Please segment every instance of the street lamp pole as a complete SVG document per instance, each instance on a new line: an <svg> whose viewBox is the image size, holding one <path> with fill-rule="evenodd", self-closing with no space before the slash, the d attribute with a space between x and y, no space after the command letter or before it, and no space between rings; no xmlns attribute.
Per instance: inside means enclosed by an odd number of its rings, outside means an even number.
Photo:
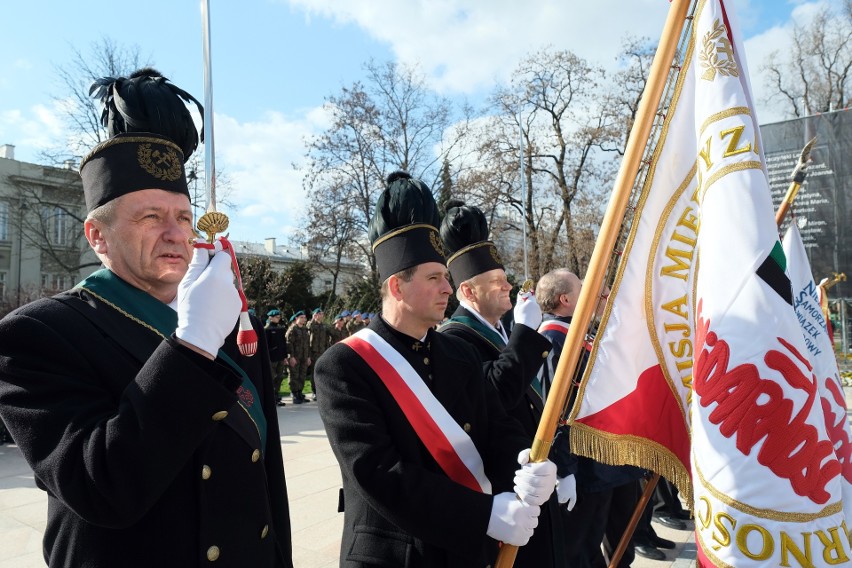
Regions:
<svg viewBox="0 0 852 568"><path fill-rule="evenodd" d="M16 278L17 282L16 291L16 308L21 306L21 284L22 280L21 276L22 262L23 228L23 218L27 207L26 203L22 202L19 207L18 230L18 244L17 267L17 271Z"/></svg>
<svg viewBox="0 0 852 568"><path fill-rule="evenodd" d="M522 116L522 111L518 110L519 136L520 180L520 186L522 194L522 203L523 249L524 271L524 281L529 279L528 251L527 232L527 221L526 217L527 209L527 205L526 201L527 191L525 185L524 158L524 142Z"/></svg>

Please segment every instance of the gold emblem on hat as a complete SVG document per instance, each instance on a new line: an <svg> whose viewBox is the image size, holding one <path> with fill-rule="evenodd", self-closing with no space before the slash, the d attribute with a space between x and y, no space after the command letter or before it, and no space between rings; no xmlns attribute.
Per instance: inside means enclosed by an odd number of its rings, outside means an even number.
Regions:
<svg viewBox="0 0 852 568"><path fill-rule="evenodd" d="M174 149L166 146L161 149L153 149L151 143L144 143L139 145L137 152L137 157L140 167L145 171L154 177L161 180L174 181L178 180L181 176L183 172L182 167L182 159Z"/></svg>
<svg viewBox="0 0 852 568"><path fill-rule="evenodd" d="M493 260L498 264L503 264L502 258L501 257L495 246L492 244L489 248L490 253Z"/></svg>
<svg viewBox="0 0 852 568"><path fill-rule="evenodd" d="M433 247L442 257L446 256L442 243L437 232L433 230L430 230L429 235L430 242Z"/></svg>

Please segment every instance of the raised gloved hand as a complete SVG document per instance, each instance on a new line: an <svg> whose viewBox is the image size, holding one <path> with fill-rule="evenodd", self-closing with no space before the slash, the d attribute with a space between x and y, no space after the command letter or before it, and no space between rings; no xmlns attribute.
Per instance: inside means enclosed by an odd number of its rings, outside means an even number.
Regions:
<svg viewBox="0 0 852 568"><path fill-rule="evenodd" d="M486 534L496 540L516 546L523 546L528 542L538 524L538 517L540 513L540 507L526 504L518 500L515 494L507 492L494 496L491 513Z"/></svg>
<svg viewBox="0 0 852 568"><path fill-rule="evenodd" d="M565 505L567 510L570 511L575 507L577 501L576 482L576 477L572 474L565 477L557 479L556 489L558 502Z"/></svg>
<svg viewBox="0 0 852 568"><path fill-rule="evenodd" d="M522 467L516 471L514 479L514 490L518 497L527 504L540 506L547 501L554 490L556 483L556 465L548 460L533 463L529 463L530 448L520 451L518 458L518 462Z"/></svg>
<svg viewBox="0 0 852 568"><path fill-rule="evenodd" d="M228 252L219 250L212 257L206 249L195 249L186 274L179 284L177 298L178 324L175 334L177 338L198 348L214 359L225 339L233 330L238 319L242 303L234 283L234 275L231 268L231 258Z"/></svg>
<svg viewBox="0 0 852 568"><path fill-rule="evenodd" d="M542 320L542 312L533 292L518 293L513 313L515 324L520 324L525 325L533 330L537 330Z"/></svg>

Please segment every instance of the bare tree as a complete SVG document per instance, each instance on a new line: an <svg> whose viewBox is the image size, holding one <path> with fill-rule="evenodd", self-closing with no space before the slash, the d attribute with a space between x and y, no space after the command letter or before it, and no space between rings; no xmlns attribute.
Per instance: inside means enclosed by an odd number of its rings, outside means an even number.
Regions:
<svg viewBox="0 0 852 568"><path fill-rule="evenodd" d="M598 209L597 199L578 200L579 195L598 196L611 176L611 169L602 153L617 144L622 129L617 114L612 111L611 98L602 86L605 75L604 70L567 51L542 50L525 58L514 71L509 85L499 88L492 97L495 119L488 129L492 136L480 144L482 169L488 171L493 187L501 187L503 204L515 210L526 226L530 247L530 273L538 276L560 263L579 273L584 269L581 240L588 240L587 231L582 230L580 204ZM519 171L519 140L522 136L524 146L524 193L522 197Z"/></svg>
<svg viewBox="0 0 852 568"><path fill-rule="evenodd" d="M333 237L338 248L331 256L341 256L354 252L368 261L373 281L377 279L375 263L366 236L375 203L388 173L401 168L433 185L439 178L443 160L454 162L463 150L461 142L466 132L464 116L457 122L449 101L437 96L427 88L422 77L410 68L389 63L379 64L371 61L365 66L366 80L342 89L340 94L327 98L326 104L332 115L332 124L325 132L309 141L303 184L309 197L309 209L311 214L301 234L309 242L327 242L328 223L321 221L334 218L343 225L342 236Z"/></svg>
<svg viewBox="0 0 852 568"><path fill-rule="evenodd" d="M614 80L610 82L611 87L610 91L616 115L616 120L621 122L622 135L620 144L612 148L619 156L623 156L627 143L648 78L650 69L656 49L655 45L648 37L638 38L627 36L622 43L622 49L618 57L619 68L614 75Z"/></svg>
<svg viewBox="0 0 852 568"><path fill-rule="evenodd" d="M82 231L85 213L79 176L71 168L56 168L48 166L30 166L21 170L21 174L7 177L7 182L14 187L17 198L15 202L15 213L9 218L19 239L19 252L24 247L32 254L37 253L43 275L51 275L51 281L43 283L41 287L45 293L71 285L83 269L97 266L101 263L90 253Z"/></svg>
<svg viewBox="0 0 852 568"><path fill-rule="evenodd" d="M101 111L99 103L89 93L90 86L97 78L126 76L135 70L152 64L149 60L143 57L138 46L122 46L109 37L104 36L91 44L85 52L73 45L69 46L70 57L68 61L55 65L55 72L58 82L58 95L53 98L61 110L61 116L65 125L66 139L63 146L41 153L45 163L57 165L72 160L78 163L95 145L106 139L106 130L101 124Z"/></svg>
<svg viewBox="0 0 852 568"><path fill-rule="evenodd" d="M830 4L823 5L809 23L794 25L790 37L788 53L773 52L763 64L763 69L767 74L767 85L772 91L766 102L778 102L790 118L846 108L849 104L849 80L852 67L852 0L844 0L843 5L835 10Z"/></svg>
<svg viewBox="0 0 852 568"><path fill-rule="evenodd" d="M319 204L319 195L312 195L312 205L308 210L304 228L300 229L296 236L299 241L307 244L310 261L332 274L331 299L339 295L338 284L345 262L349 259L362 256L364 244L358 242L359 237L363 242L364 236L358 234L353 215L346 205L343 186L330 186L322 196L325 201Z"/></svg>

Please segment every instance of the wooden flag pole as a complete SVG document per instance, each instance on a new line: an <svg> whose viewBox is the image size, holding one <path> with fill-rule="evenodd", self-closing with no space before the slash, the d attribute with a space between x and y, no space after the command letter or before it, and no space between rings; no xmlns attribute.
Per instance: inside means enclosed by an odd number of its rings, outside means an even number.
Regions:
<svg viewBox="0 0 852 568"><path fill-rule="evenodd" d="M809 162L810 157L810 153L816 141L816 136L806 143L802 151L798 162L791 175L791 181L786 194L780 205L776 215L776 223L779 230L806 176L806 168Z"/></svg>
<svg viewBox="0 0 852 568"><path fill-rule="evenodd" d="M540 462L547 460L557 425L562 416L585 337L603 285L607 265L613 251L648 140L683 29L691 0L673 0L649 74L614 187L591 258L560 359L554 374L554 378L532 446L530 462ZM500 549L494 568L512 568L519 547L504 544Z"/></svg>
<svg viewBox="0 0 852 568"><path fill-rule="evenodd" d="M609 563L609 568L617 568L624 554L641 517L644 513L646 507L652 496L661 476L659 473L654 473L650 479L648 480L641 496L617 547L612 556Z"/></svg>

